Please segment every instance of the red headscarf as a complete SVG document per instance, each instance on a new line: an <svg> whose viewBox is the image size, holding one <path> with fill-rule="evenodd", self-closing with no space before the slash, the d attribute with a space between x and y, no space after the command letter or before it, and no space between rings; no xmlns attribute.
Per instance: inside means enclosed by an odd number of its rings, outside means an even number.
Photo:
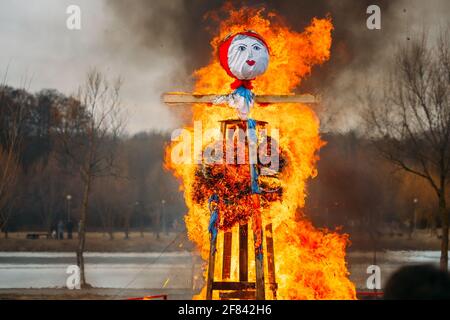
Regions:
<svg viewBox="0 0 450 320"><path fill-rule="evenodd" d="M233 75L229 67L228 62L228 51L231 44L234 38L238 35L244 35L252 37L257 39L261 41L269 51L269 48L262 36L253 31L246 31L244 32L240 32L229 36L225 38L219 46L219 60L221 65L225 70L229 76L236 79L231 85L231 89L236 89L242 86L248 89L252 89L253 87L251 83L253 79L249 80L245 80L237 79L235 75Z"/></svg>

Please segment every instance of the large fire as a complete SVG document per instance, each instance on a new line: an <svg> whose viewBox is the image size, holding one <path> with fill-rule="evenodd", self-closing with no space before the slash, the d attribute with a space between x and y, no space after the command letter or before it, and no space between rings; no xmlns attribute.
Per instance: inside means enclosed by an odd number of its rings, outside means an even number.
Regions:
<svg viewBox="0 0 450 320"><path fill-rule="evenodd" d="M351 283L345 260L345 249L349 242L348 235L316 228L305 217L303 210L307 194L306 185L307 180L316 176L317 151L324 144L319 135L319 122L313 110L302 104L275 104L267 106L255 106L250 114L251 118L268 122L270 128L279 128L279 145L286 163L280 174L281 192L271 197L262 208L262 223L272 221L274 242L276 273L279 299L356 299L355 286ZM320 64L328 60L330 55L332 23L330 18L319 19L315 17L303 33L293 32L273 13L267 13L263 10L247 8L236 10L230 9L228 18L220 22L218 35L210 41L214 51L210 64L195 72L196 81L195 94L225 94L230 92L229 86L232 80L221 67L217 58L217 47L228 34L251 29L262 35L270 47L271 59L267 72L254 80L254 93L259 94L292 94L303 78L309 74L313 65ZM180 180L188 211L185 220L189 237L197 246L202 258L206 261L209 254L210 236L208 229L210 214L207 201L198 195L209 196L207 184L199 181L198 164L176 164L171 161L171 155L176 143L167 146L165 164ZM201 121L203 131L219 127L219 120L236 118L236 111L231 108L217 106L193 105L193 121ZM233 240L232 253L231 281L238 281L238 242ZM229 184L235 183L237 174L230 168L223 169L222 179ZM255 280L254 251L249 247L249 281ZM224 225L222 229L231 228L234 240L238 238L237 222L233 226ZM216 262L216 279L220 278L221 262L219 257ZM223 244L223 233L219 233L217 247L221 248ZM252 204L244 198L238 200L241 207ZM205 298L205 288L197 298ZM270 298L270 291L267 286L266 295ZM185 127L191 132L194 127ZM232 214L233 206L227 209ZM235 218L238 223L243 217ZM209 142L203 141L204 146Z"/></svg>

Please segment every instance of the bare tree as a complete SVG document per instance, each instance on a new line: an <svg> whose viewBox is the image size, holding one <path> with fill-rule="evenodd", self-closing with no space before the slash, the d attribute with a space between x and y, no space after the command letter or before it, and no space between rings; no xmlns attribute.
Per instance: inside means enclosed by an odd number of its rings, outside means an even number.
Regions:
<svg viewBox="0 0 450 320"><path fill-rule="evenodd" d="M57 217L56 215L59 209L61 209L61 199L65 199L63 191L63 180L55 158L53 154L51 154L47 162L39 161L33 168L29 183L30 183L30 191L34 196L35 201L40 210L39 211L41 217L46 231L47 231L50 237L52 231L51 227Z"/></svg>
<svg viewBox="0 0 450 320"><path fill-rule="evenodd" d="M98 213L105 232L108 233L110 240L114 240L114 231L115 227L121 218L129 219L128 215L130 211L128 203L131 197L130 195L128 179L121 176L111 176L97 179L93 187L92 202L94 207Z"/></svg>
<svg viewBox="0 0 450 320"><path fill-rule="evenodd" d="M12 203L14 199L14 191L18 176L19 172L19 166L15 154L9 146L5 151L4 148L0 146L0 230L3 230L5 233L5 238L7 233L7 225L12 212Z"/></svg>
<svg viewBox="0 0 450 320"><path fill-rule="evenodd" d="M137 189L135 179L130 174L130 166L128 154L129 148L124 146L121 153L121 161L123 165L123 170L126 174L127 179L121 179L121 188L120 194L118 198L120 201L116 204L120 210L119 216L123 227L124 235L124 239L130 239L130 226L131 220L133 213L136 209L138 201L136 201L137 197Z"/></svg>
<svg viewBox="0 0 450 320"><path fill-rule="evenodd" d="M7 225L13 211L12 205L17 195L15 189L20 172L20 168L18 156L21 145L21 129L25 119L25 100L27 97L23 90L17 90L14 95L14 100L8 93L9 88L2 84L0 87L0 120L1 118L0 129L0 230L5 231L5 238L7 234L6 231Z"/></svg>
<svg viewBox="0 0 450 320"><path fill-rule="evenodd" d="M77 95L73 101L72 105L67 108L65 118L62 122L59 136L61 143L61 154L65 160L71 161L75 169L80 176L83 184L83 193L79 225L79 241L77 249L77 263L80 268L81 286L88 287L85 276L83 253L85 249L86 237L86 224L90 198L92 183L97 177L105 177L117 174L116 153L125 122L121 108L120 95L121 82L119 78L112 85L105 76L95 68L88 72L85 84L80 87Z"/></svg>
<svg viewBox="0 0 450 320"><path fill-rule="evenodd" d="M437 198L442 225L441 253L440 264L443 271L448 269L448 237L449 221L446 197L450 166L450 107L449 103L450 93L450 49L449 30L441 32L440 36L435 45L428 44L429 37L424 31L418 39L413 39L399 49L395 57L388 79L382 86L382 93L378 94L374 91L369 92L364 99L367 112L365 116L366 121L376 146L380 153L399 168L426 180L432 188Z"/></svg>

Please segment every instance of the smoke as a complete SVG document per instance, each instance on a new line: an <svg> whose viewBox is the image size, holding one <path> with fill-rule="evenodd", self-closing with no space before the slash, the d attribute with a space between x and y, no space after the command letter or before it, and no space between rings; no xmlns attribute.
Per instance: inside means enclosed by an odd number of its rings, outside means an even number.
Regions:
<svg viewBox="0 0 450 320"><path fill-rule="evenodd" d="M175 57L180 62L184 72L190 73L194 70L204 65L209 61L211 52L209 42L217 26L216 22L205 17L207 13L216 12L219 17L226 17L226 10L221 10L224 6L223 1L204 1L198 0L184 1L180 0L170 1L154 1L136 0L131 3L120 0L111 0L107 4L122 26L129 29L137 40L138 49L147 48L158 54L164 54ZM295 31L302 31L310 22L312 17L325 17L328 13L332 16L335 29L333 36L334 42L332 59L329 63L336 71L343 68L352 60L359 56L358 65L365 65L369 59L368 52L373 54L377 51L379 44L375 41L366 41L375 35L365 32L366 7L373 1L345 1L333 2L323 0L317 1L262 1L229 1L236 9L242 5L256 7L264 7L267 12L272 11L278 12ZM383 11L388 11L391 1L379 1ZM327 73L320 72L312 77L322 82ZM381 31L388 34L391 28Z"/></svg>
<svg viewBox="0 0 450 320"><path fill-rule="evenodd" d="M332 51L330 60L321 66L314 68L309 78L302 82L299 92L321 93L324 97L324 107L318 110L324 124L324 130L346 131L355 127L358 121L352 101L356 91L363 89L367 79L375 78L383 69L399 44L405 41L423 26L432 25L440 21L446 21L446 15L450 8L450 2L443 0L435 0L426 2L418 0L376 1L369 0L355 1L350 0L336 1L300 1L296 0L284 1L269 0L264 2L258 1L229 1L234 7L249 6L264 7L267 12L276 11L292 29L300 32L309 24L312 17L325 17L328 13L332 17L334 26ZM211 49L209 43L217 28L217 21L207 18L207 13L215 12L219 19L226 16L227 12L223 10L224 2L215 0L206 1L198 0L151 1L141 0L128 1L112 0L105 3L108 13L112 13L118 29L124 30L130 39L117 38L111 43L119 46L124 40L135 47L130 52L146 52L146 59L137 59L135 55L127 59L138 68L145 68L152 63L152 57L167 57L165 66L155 66L161 73L160 90L189 90L192 86L191 72L208 63L211 56ZM372 4L377 4L381 9L382 30L370 30L366 27L367 7Z"/></svg>
<svg viewBox="0 0 450 320"><path fill-rule="evenodd" d="M319 176L308 185L309 197L307 210L309 214L316 212L318 218L331 211L339 225L350 219L357 221L376 212L385 212L394 216L406 211L404 203L410 202L410 184L402 174L397 181L392 174L392 167L387 163L379 160L359 134L340 135L339 133L358 129L360 125L359 109L355 96L369 86L377 85L374 80L383 75L399 45L405 44L425 28L432 34L436 32L436 27L447 22L447 15L450 10L450 0L341 0L337 1L321 0L310 1L292 0L277 1L268 0L264 1L230 1L237 9L243 5L265 7L266 11L276 11L294 31L302 32L314 17L322 18L329 14L333 20L334 30L330 60L320 66L314 67L310 76L302 82L297 91L301 93L309 92L322 95L323 103L315 108L321 120L324 139L331 143L320 151ZM191 75L193 71L209 63L211 56L210 40L217 34L218 20L208 18L207 13L212 12L220 19L226 17L227 11L221 10L224 1L210 0L206 1L196 0L151 1L141 0L109 0L106 5L116 24L121 35L116 43L119 47L125 42L134 46L127 51L147 57L137 60L135 56L126 57L131 64L135 64L136 70L149 69L161 75L158 90L162 91L177 90L191 90L193 85ZM381 8L381 30L370 30L366 27L367 7L375 3ZM166 63L162 64L160 57L166 57ZM428 192L425 187L420 187L422 193Z"/></svg>

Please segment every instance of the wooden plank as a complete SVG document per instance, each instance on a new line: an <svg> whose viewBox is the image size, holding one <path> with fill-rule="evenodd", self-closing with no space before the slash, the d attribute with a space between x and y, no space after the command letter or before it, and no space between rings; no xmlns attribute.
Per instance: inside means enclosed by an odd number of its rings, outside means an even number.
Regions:
<svg viewBox="0 0 450 320"><path fill-rule="evenodd" d="M267 253L268 273L268 279L270 284L270 288L272 292L274 300L275 299L277 298L277 288L275 272L274 250L273 237L272 232L273 232L271 223L270 223L266 225L266 249Z"/></svg>
<svg viewBox="0 0 450 320"><path fill-rule="evenodd" d="M220 95L210 94L196 94L180 92L169 92L162 95L162 100L165 104L172 105L194 104L199 103L212 104L215 98L216 98ZM315 104L320 102L320 98L314 96L310 94L304 94L300 95L257 95L255 98L255 102L258 103L268 104L273 103L296 103L311 104Z"/></svg>
<svg viewBox="0 0 450 320"><path fill-rule="evenodd" d="M224 232L224 243L223 252L222 273L222 279L225 280L230 278L231 263L232 247L232 233L231 231L228 231Z"/></svg>
<svg viewBox="0 0 450 320"><path fill-rule="evenodd" d="M238 291L220 292L219 295L220 299L225 299L223 300L232 299L242 299L246 300L255 299L256 295L256 291L254 290L249 290L245 291Z"/></svg>
<svg viewBox="0 0 450 320"><path fill-rule="evenodd" d="M210 245L209 263L208 270L207 283L206 296L206 300L212 300L213 287L214 281L215 258L216 254L216 249L217 237L213 238L211 236Z"/></svg>
<svg viewBox="0 0 450 320"><path fill-rule="evenodd" d="M242 290L255 289L256 287L255 283L253 282L214 282L212 285L212 289L215 290Z"/></svg>
<svg viewBox="0 0 450 320"><path fill-rule="evenodd" d="M248 224L244 224L239 226L239 280L242 281L248 281Z"/></svg>
<svg viewBox="0 0 450 320"><path fill-rule="evenodd" d="M247 126L247 122L246 120L238 119L228 119L226 120L219 120L218 122L222 123L220 124L225 124L226 126L241 125L246 128ZM259 120L255 120L257 126L265 127L268 123L269 122Z"/></svg>
<svg viewBox="0 0 450 320"><path fill-rule="evenodd" d="M265 289L264 270L264 258L261 253L261 258L258 258L258 248L255 248L255 255L256 287L256 299L259 300L265 300ZM255 240L257 238L257 234L255 233L259 232L260 234L261 240L262 238L262 230L259 230L254 232L254 236Z"/></svg>

